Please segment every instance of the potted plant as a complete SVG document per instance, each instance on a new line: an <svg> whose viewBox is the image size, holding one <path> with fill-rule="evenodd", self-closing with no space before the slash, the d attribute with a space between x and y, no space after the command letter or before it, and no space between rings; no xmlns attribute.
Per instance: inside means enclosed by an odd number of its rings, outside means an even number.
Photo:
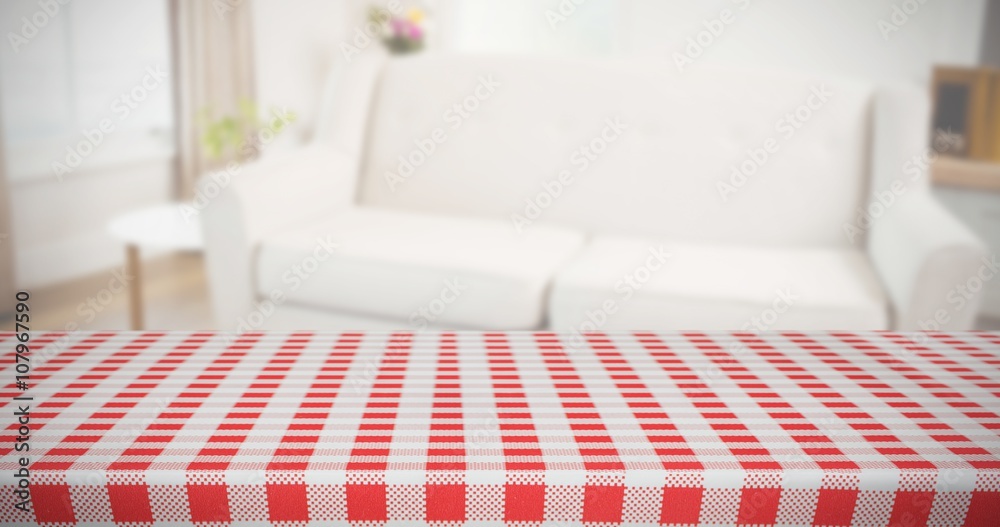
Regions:
<svg viewBox="0 0 1000 527"><path fill-rule="evenodd" d="M208 159L216 161L224 158L235 159L241 163L252 160L258 157L262 148L272 141L292 122L298 118L293 112L271 109L272 118L265 122L260 119L257 104L245 99L238 102L236 113L215 117L214 112L208 109L203 110L199 116L199 123L202 131L201 140L205 154Z"/></svg>

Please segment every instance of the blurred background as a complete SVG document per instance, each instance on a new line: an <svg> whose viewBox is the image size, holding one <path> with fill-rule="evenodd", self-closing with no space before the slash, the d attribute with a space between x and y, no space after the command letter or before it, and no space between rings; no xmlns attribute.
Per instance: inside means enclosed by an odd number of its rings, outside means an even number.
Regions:
<svg viewBox="0 0 1000 527"><path fill-rule="evenodd" d="M330 119L351 120L347 109L368 101L349 91L364 59L387 54L387 61L430 60L423 73L409 75L407 66L390 66L382 83L413 78L410 106L444 108L440 95L421 95L430 73L451 71L444 57L471 57L458 68L475 80L488 70L476 57L575 62L636 63L677 74L687 66L790 72L810 78L849 78L872 86L911 85L925 92L934 109L933 127L916 131L941 153L912 152L927 158L934 197L982 246L985 267L1000 246L1000 75L1000 0L728 0L663 2L659 0L212 0L86 0L13 0L0 3L0 23L7 41L0 49L0 285L0 311L14 305L14 290L31 291L33 329L254 329L278 324L262 301L269 298L264 278L248 278L245 291L228 293L223 259L260 273L265 247L233 225L233 238L247 238L238 249L225 247L224 225L203 233L201 223L217 203L200 204L212 174L223 188L232 180L264 178L249 168L299 152L332 126L323 108L339 108ZM698 297L700 316L691 329L790 328L865 329L957 327L934 317L943 308L952 319L956 290L945 290L917 317L900 306L920 295L893 283L892 271L876 263L843 264L866 275L839 289L859 288L857 297L828 300L852 317L768 317L796 311L771 282L747 307L739 295L720 308L700 297L720 299L757 272L733 262L733 274L693 292L660 277L636 294L634 309L615 322L617 308L600 312L602 294L584 298L588 280L608 275L607 292L619 304L625 301L615 270L593 267L589 231L578 240L558 229L572 229L571 214L556 211L552 234L535 229L529 238L495 234L496 225L475 224L440 227L459 243L499 236L482 254L507 244L531 261L531 246L566 246L563 256L545 254L535 267L500 269L499 285L473 281L491 292L476 304L461 277L491 267L471 257L447 257L466 266L427 277L406 274L384 262L405 257L427 267L420 251L437 251L432 242L379 262L398 282L379 292L349 287L351 268L363 275L366 264L337 268L341 276L306 279L300 294L289 292L288 304L302 308L280 323L308 329L452 327L634 329L671 317L684 325L684 298ZM332 241L361 263L378 257L382 232L367 225L436 226L437 216L416 221L390 216L332 221ZM1000 280L990 281L992 271L980 275L960 326L1000 329ZM396 159L368 130L355 171L390 173ZM403 212L453 214L447 206L415 206L405 192L381 199L363 184L349 187L380 207L400 200ZM762 276L797 274L781 267L803 256L753 253ZM803 272L804 308L830 313L831 308L806 294L824 271ZM387 136L385 110L358 109ZM624 270L641 270L651 243L639 244L637 264L622 263ZM919 282L920 264L900 266L899 276ZM268 239L323 238L300 232L284 235L276 226ZM403 233L385 243L419 242L421 233ZM240 294L254 297L245 306L218 307ZM695 256L679 259L677 272L701 266ZM275 260L286 267L310 251L292 252ZM501 292L520 287L526 300L506 300ZM446 171L447 151L427 171ZM225 254L212 265L206 265L206 250ZM602 254L621 254L625 249L611 241ZM842 135L852 125L819 124ZM510 308L510 316L490 312L490 303ZM452 96L477 88L474 82L447 92ZM548 163L539 170L553 178L559 168ZM284 215L283 209L261 207L259 214ZM960 297L968 281L950 279ZM733 151L757 146L759 133ZM323 310L339 312L339 318L312 317ZM399 97L382 89L389 109ZM955 270L956 276L976 275L975 267ZM846 192L877 190L849 183ZM421 280L427 282L399 295L393 293ZM372 157L373 149L386 155L386 164ZM786 99L761 106L787 108ZM574 140L603 133L599 126ZM519 204L496 207L519 214ZM570 150L558 156L573 167ZM510 213L497 224L510 229ZM855 207L846 207L843 216L853 218ZM768 129L781 114L761 123ZM478 121L470 134L484 134ZM656 177L685 178L681 172ZM729 262L743 257L724 252Z"/></svg>

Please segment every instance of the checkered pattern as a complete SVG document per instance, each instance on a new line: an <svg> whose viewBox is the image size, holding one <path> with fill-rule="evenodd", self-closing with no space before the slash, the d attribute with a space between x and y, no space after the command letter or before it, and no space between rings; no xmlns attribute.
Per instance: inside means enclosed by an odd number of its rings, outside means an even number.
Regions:
<svg viewBox="0 0 1000 527"><path fill-rule="evenodd" d="M249 333L240 335L174 332L37 334L33 338L31 469L33 513L14 509L14 396L24 394L9 383L0 392L7 421L0 446L0 520L4 525L174 524L381 525L390 522L461 524L562 522L642 525L997 526L1000 517L1000 334L790 333L603 333L564 335L547 333ZM0 334L5 361L4 381L13 382L13 335Z"/></svg>

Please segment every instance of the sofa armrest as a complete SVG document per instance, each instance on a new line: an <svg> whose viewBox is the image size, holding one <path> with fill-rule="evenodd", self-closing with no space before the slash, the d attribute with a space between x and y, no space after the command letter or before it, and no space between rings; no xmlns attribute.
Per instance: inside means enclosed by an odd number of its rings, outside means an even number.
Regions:
<svg viewBox="0 0 1000 527"><path fill-rule="evenodd" d="M903 196L876 221L870 231L868 250L874 266L884 285L895 311L895 330L965 330L972 329L983 289L968 282L988 278L982 273L993 273L985 246L962 224L948 212L925 190L914 190L912 195Z"/></svg>
<svg viewBox="0 0 1000 527"><path fill-rule="evenodd" d="M327 217L340 208L346 207L353 203L358 165L356 158L325 146L314 145L244 166L228 178L210 175L202 178L198 184L202 196L214 196L200 213L204 238L208 283L216 326L226 330L238 329L255 307L254 258L259 242L266 236Z"/></svg>

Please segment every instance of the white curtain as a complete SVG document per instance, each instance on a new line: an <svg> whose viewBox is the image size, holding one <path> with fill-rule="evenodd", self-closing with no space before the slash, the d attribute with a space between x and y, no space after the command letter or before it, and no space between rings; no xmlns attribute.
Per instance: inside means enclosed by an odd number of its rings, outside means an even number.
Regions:
<svg viewBox="0 0 1000 527"><path fill-rule="evenodd" d="M2 135L0 135L0 314L6 313L14 303L14 267L13 240L11 234L12 228L10 215L11 211L7 186L6 164L3 149Z"/></svg>
<svg viewBox="0 0 1000 527"><path fill-rule="evenodd" d="M179 180L178 194L183 198L191 197L196 179L217 164L207 159L201 144L202 131L197 116L209 107L219 114L237 114L239 100L254 100L254 93L252 16L249 2L213 2L201 0L170 0L174 43L174 61L177 97L177 136Z"/></svg>

